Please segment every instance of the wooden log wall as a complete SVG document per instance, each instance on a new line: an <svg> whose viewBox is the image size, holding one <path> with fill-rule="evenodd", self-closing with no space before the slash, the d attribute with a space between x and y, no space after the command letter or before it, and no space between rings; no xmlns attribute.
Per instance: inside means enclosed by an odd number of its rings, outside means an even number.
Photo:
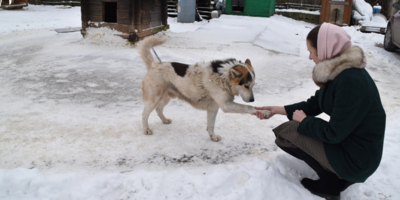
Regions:
<svg viewBox="0 0 400 200"><path fill-rule="evenodd" d="M142 10L141 8L142 14L142 21L141 19L142 29L145 30L154 27L161 26L162 24L162 14L161 10L162 6L161 0L147 0L142 2Z"/></svg>
<svg viewBox="0 0 400 200"><path fill-rule="evenodd" d="M128 40L135 41L146 36L163 30L168 29L167 0L82 0L82 5L81 9L82 15L82 26L83 30L81 34L85 34L86 27L108 27L130 35ZM105 19L106 13L105 7L108 2L115 2L116 4L116 22L103 22L109 20L113 21L115 18L107 15L107 19ZM107 7L109 12L113 14L115 7L113 8Z"/></svg>

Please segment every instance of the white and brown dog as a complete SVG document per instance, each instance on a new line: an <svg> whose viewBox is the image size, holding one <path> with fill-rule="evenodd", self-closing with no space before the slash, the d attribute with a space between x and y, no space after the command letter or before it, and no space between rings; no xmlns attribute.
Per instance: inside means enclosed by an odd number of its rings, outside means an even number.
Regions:
<svg viewBox="0 0 400 200"><path fill-rule="evenodd" d="M239 62L234 59L218 60L206 63L197 63L193 65L188 65L174 62L170 63L155 61L150 51L151 47L163 44L167 39L154 36L146 37L141 43L139 51L148 71L142 83L142 87L144 106L144 110L142 116L143 129L144 133L150 135L152 132L148 125L148 118L151 112L155 109L164 124L171 124L171 120L165 117L163 113L163 108L167 105L171 98L178 98L187 102L196 108L207 111L207 130L212 140L217 141L221 140L221 136L214 134L214 127L217 113L220 107L224 112L233 113L244 113L253 114L257 110L252 106L239 104L234 102L234 96L240 95L245 102L254 102L254 97L252 89L255 84L255 74L249 58L243 63ZM269 111L265 110L263 114L270 115Z"/></svg>

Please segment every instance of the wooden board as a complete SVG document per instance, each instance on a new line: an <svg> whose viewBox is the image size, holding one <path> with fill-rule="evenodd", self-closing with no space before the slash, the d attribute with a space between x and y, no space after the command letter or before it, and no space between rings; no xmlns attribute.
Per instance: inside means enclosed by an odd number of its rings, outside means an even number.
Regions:
<svg viewBox="0 0 400 200"><path fill-rule="evenodd" d="M26 3L17 3L15 4L7 5L3 5L0 7L6 9L10 9L19 8L26 7L29 5Z"/></svg>
<svg viewBox="0 0 400 200"><path fill-rule="evenodd" d="M63 33L76 32L81 30L83 28L79 27L71 27L67 28L56 29L54 30L58 33Z"/></svg>

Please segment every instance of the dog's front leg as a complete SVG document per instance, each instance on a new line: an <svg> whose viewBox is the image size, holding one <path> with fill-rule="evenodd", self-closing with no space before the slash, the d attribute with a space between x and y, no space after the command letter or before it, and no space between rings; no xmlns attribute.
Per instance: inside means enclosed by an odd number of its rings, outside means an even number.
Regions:
<svg viewBox="0 0 400 200"><path fill-rule="evenodd" d="M217 142L221 140L221 138L220 136L215 134L214 132L214 128L217 114L218 112L218 108L214 110L207 110L207 130L210 136L211 140L214 140L212 141Z"/></svg>
<svg viewBox="0 0 400 200"><path fill-rule="evenodd" d="M215 90L210 93L213 98L224 113L245 113L252 114L257 112L258 111L263 113L265 117L267 117L271 114L269 110L257 110L252 106L240 104L233 101L234 100L233 96L232 96L225 92L220 90Z"/></svg>
<svg viewBox="0 0 400 200"><path fill-rule="evenodd" d="M251 114L256 112L257 110L252 106L244 105L233 102L226 102L221 105L221 109L223 112L230 113L247 113Z"/></svg>
<svg viewBox="0 0 400 200"><path fill-rule="evenodd" d="M225 102L225 103L221 105L221 110L222 108L223 112L230 113L247 113L252 114L257 112L258 111L263 113L265 117L268 117L270 115L270 111L268 110L257 110L252 106L251 106L240 104L233 102Z"/></svg>

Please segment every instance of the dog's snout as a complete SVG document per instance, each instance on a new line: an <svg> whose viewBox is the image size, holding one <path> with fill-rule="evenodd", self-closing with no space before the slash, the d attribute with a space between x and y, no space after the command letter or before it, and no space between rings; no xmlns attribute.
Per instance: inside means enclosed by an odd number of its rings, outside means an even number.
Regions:
<svg viewBox="0 0 400 200"><path fill-rule="evenodd" d="M256 100L254 98L250 98L249 101L250 102L254 102Z"/></svg>

